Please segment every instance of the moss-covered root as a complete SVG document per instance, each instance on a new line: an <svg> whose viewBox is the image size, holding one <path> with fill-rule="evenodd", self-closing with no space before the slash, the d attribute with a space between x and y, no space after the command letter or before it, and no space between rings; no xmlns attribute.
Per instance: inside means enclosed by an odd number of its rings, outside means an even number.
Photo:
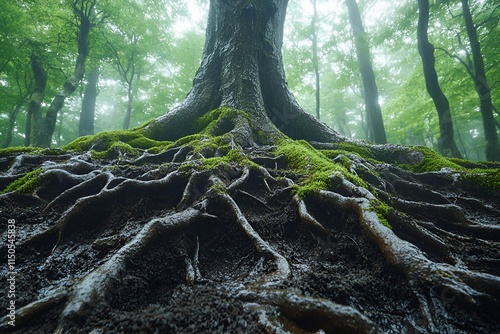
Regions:
<svg viewBox="0 0 500 334"><path fill-rule="evenodd" d="M275 266L274 271L267 274L256 283L258 286L267 287L275 286L281 284L285 279L289 277L291 271L287 260L266 242L260 236L252 227L243 214L235 201L226 192L219 192L217 196L217 201L228 208L232 212L237 223L249 238L260 255L266 260L271 260ZM213 180L220 184L221 180Z"/></svg>
<svg viewBox="0 0 500 334"><path fill-rule="evenodd" d="M239 297L244 301L275 306L277 307L281 315L292 321L298 326L300 331L333 333L344 334L371 334L382 333L377 325L357 310L351 307L337 304L330 301L319 298L307 297L288 291L263 289L259 291L246 290L239 292Z"/></svg>
<svg viewBox="0 0 500 334"><path fill-rule="evenodd" d="M365 198L350 198L328 191L320 191L318 196L327 202L341 209L357 213L360 224L366 235L374 241L380 249L387 261L401 270L406 274L413 289L420 301L422 313L427 319L427 331L436 332L432 319L439 315L432 315L429 305L427 305L426 298L421 291L426 286L440 287L449 291L459 300L468 307L478 307L484 302L494 302L496 296L500 296L500 277L488 274L475 272L442 263L437 263L430 260L416 247L408 242L397 237L393 231L382 224L377 214L373 211L369 200Z"/></svg>

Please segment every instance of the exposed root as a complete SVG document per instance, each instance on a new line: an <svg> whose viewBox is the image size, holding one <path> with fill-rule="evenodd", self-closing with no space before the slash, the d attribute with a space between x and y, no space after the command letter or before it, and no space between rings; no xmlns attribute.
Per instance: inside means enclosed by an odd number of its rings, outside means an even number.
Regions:
<svg viewBox="0 0 500 334"><path fill-rule="evenodd" d="M135 238L124 246L107 261L97 269L93 271L82 279L73 289L68 302L61 314L58 326L56 333L62 333L71 328L71 321L86 314L94 304L96 304L99 300L104 301L112 295L116 278L122 277L128 263L132 260L154 241L166 233L181 229L200 219L215 218L197 209L190 208L183 211L171 214L163 218L157 218L152 220L147 224L143 228L135 237Z"/></svg>
<svg viewBox="0 0 500 334"><path fill-rule="evenodd" d="M331 235L330 231L329 231L320 223L312 216L310 215L304 202L296 195L292 198L298 207L298 212L301 222L307 225L311 230L320 235L324 237L327 237Z"/></svg>
<svg viewBox="0 0 500 334"><path fill-rule="evenodd" d="M351 307L337 304L328 300L317 298L302 296L290 291L263 289L261 290L244 290L240 292L239 297L245 301L267 304L277 306L282 316L294 322L303 330L311 332L323 331L327 333L337 333L341 334L354 333L365 334L370 333L381 333L378 326L357 310Z"/></svg>
<svg viewBox="0 0 500 334"><path fill-rule="evenodd" d="M436 263L430 260L415 246L399 238L389 229L379 222L377 215L370 208L370 202L365 198L347 198L341 195L327 191L320 191L319 198L331 204L343 209L356 212L359 217L359 221L364 231L378 246L388 261L403 271L407 276L418 297L421 286L440 286L448 289L459 299L470 306L479 306L483 300L489 296L498 296L500 292L500 278L489 274L478 273L441 263ZM428 313L427 305L421 304L424 314ZM432 326L427 329L432 331Z"/></svg>
<svg viewBox="0 0 500 334"><path fill-rule="evenodd" d="M282 255L277 252L266 242L259 235L252 227L247 220L234 200L227 194L223 193L218 195L217 197L223 204L227 205L234 214L236 219L236 221L250 239L258 252L264 257L271 260L274 264L275 267L273 271L267 274L259 280L258 285L268 287L279 285L290 275L290 268L287 260Z"/></svg>

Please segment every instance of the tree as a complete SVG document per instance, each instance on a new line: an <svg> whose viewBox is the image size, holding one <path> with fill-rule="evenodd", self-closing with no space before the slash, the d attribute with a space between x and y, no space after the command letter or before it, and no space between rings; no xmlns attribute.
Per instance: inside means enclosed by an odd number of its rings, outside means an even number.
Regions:
<svg viewBox="0 0 500 334"><path fill-rule="evenodd" d="M368 125L370 129L370 134L369 139L377 143L385 143L387 142L380 105L378 99L378 91L374 73L370 57L368 37L364 30L362 20L356 0L346 0L346 4L348 8L349 18L351 24L358 61L363 83L364 90L365 106Z"/></svg>
<svg viewBox="0 0 500 334"><path fill-rule="evenodd" d="M82 108L80 116L79 127L79 136L92 135L94 134L94 127L95 111L96 101L98 93L99 69L96 65L88 72L87 83L85 90L84 97L82 101Z"/></svg>
<svg viewBox="0 0 500 334"><path fill-rule="evenodd" d="M92 28L97 22L96 4L98 0L72 0L69 1L77 22L78 30L78 37L77 41L78 49L78 54L75 63L74 70L71 76L66 80L62 89L53 99L47 111L43 124L39 131L35 145L42 147L49 147L51 143L57 119L57 114L64 104L65 99L75 91L85 74L85 64L89 51L89 35Z"/></svg>
<svg viewBox="0 0 500 334"><path fill-rule="evenodd" d="M491 94L486 75L483 57L481 51L481 46L477 34L477 30L474 24L468 1L469 0L462 0L462 5L465 24L470 44L474 66L474 77L476 90L480 100L480 108L483 119L483 124L486 142L486 158L491 161L500 161L500 144L495 124L495 119L493 115L493 106L491 98Z"/></svg>
<svg viewBox="0 0 500 334"><path fill-rule="evenodd" d="M349 141L301 110L288 91L280 53L287 0L269 0L260 2L211 0L203 60L186 100L172 111L139 128L84 137L70 144L61 154L40 150L27 157L24 149L3 152L1 170L16 180L6 185L0 198L2 219L7 222L7 243L16 245L16 269L26 281L16 300L16 329L38 332L93 331L115 332L154 331L278 332L286 328L296 332L376 333L382 331L398 333L459 331L491 332L497 329L500 281L496 258L500 241L499 216L498 164L485 165L443 158L428 149ZM0 329L9 329L9 312L3 307ZM11 242L14 228L20 243ZM19 218L6 218L15 212Z"/></svg>
<svg viewBox="0 0 500 334"><path fill-rule="evenodd" d="M429 13L429 0L418 0L419 10L418 35L418 48L422 60L427 91L433 100L439 117L439 125L441 137L437 140L440 153L445 156L451 157L462 158L461 154L456 145L454 139L454 134L453 123L451 115L449 101L441 89L435 67L434 47L429 41L428 37Z"/></svg>
<svg viewBox="0 0 500 334"><path fill-rule="evenodd" d="M318 43L317 38L316 25L318 18L316 0L311 0L313 7L313 16L311 20L311 30L312 52L312 59L315 75L315 88L316 110L316 118L320 121L320 75L319 70L318 47Z"/></svg>
<svg viewBox="0 0 500 334"><path fill-rule="evenodd" d="M47 74L40 56L33 54L30 61L35 84L31 96L26 123L26 128L25 145L28 146L36 142L40 129L42 121L42 105L47 84Z"/></svg>

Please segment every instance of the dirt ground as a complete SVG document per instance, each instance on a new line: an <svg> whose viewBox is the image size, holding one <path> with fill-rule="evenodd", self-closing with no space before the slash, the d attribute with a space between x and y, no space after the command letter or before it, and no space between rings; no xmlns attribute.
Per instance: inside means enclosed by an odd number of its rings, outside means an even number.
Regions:
<svg viewBox="0 0 500 334"><path fill-rule="evenodd" d="M214 203L210 213L218 219L203 219L177 231L163 235L130 260L126 270L119 275L105 297L98 296L90 313L72 319L67 333L322 333L321 321L303 310L292 317L286 315L281 306L242 299L240 292L274 268L262 258L225 206ZM300 222L290 189L268 192L258 175L253 175L233 198L255 231L275 250L288 260L292 273L274 289L292 292L297 295L352 307L374 322L380 331L386 333L419 333L423 323L419 300L404 273L390 265L379 249L364 233L356 215L310 198L304 202L321 224L332 233L326 240L315 235ZM39 242L24 244L27 240L47 229L60 218L67 206L61 206L47 212L43 211L48 202L57 195L57 189L46 189L41 197L19 194L0 197L0 220L4 245L8 219L16 219L15 303L17 309L61 289L71 290L80 279L106 262L124 245L131 241L152 217L164 215L174 210L181 197L185 182L180 182L147 197L125 192L112 201L96 202L91 209L79 213L83 227L75 225L57 242L57 236L48 237ZM456 296L456 292L441 286L423 286L421 291L432 309L446 318L433 319L438 333L500 333L497 300L487 300L480 309L473 308ZM500 242L465 236L457 238L439 230L434 232L448 243L453 255L463 267L500 276ZM15 333L54 333L65 303L63 298L32 318ZM195 252L199 255L199 268L202 278L192 285L187 284L186 257L192 257ZM1 274L2 280L0 317L7 314L8 290L5 283L9 275L6 256L2 256ZM137 178L151 168L122 166L113 170L114 177ZM172 165L158 169L158 175L165 175L177 167ZM488 215L470 207L468 212L487 219ZM434 261L447 261L434 255Z"/></svg>

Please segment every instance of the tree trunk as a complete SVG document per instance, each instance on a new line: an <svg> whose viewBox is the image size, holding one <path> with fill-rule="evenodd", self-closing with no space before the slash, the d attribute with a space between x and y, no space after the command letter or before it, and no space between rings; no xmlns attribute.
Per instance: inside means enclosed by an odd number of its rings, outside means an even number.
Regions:
<svg viewBox="0 0 500 334"><path fill-rule="evenodd" d="M96 101L98 93L99 69L98 67L94 67L89 71L87 79L87 84L85 90L84 97L82 101L82 110L80 115L79 128L79 136L92 135L94 134L94 125L95 113Z"/></svg>
<svg viewBox="0 0 500 334"><path fill-rule="evenodd" d="M500 145L495 125L495 119L493 113L493 107L490 89L487 80L485 71L484 62L481 51L480 43L477 34L477 30L474 25L469 5L468 0L462 0L462 5L465 23L470 43L474 66L475 78L475 87L480 100L480 108L483 120L483 124L485 135L485 142L486 159L490 161L500 161Z"/></svg>
<svg viewBox="0 0 500 334"><path fill-rule="evenodd" d="M283 28L287 4L287 0L272 0L260 1L257 6L248 1L229 1L213 0L210 5L205 45L201 65L194 79L193 86L182 104L167 114L157 119L146 128L150 136L159 140L172 140L198 132L197 126L190 126L195 119L220 106L227 106L246 111L252 121L252 133L260 132L267 135L258 138L274 138L282 136L281 132L293 138L320 141L338 141L343 137L304 111L295 100L286 83L281 51L283 36ZM245 145L253 145L256 138L247 138Z"/></svg>
<svg viewBox="0 0 500 334"><path fill-rule="evenodd" d="M37 142L42 121L41 106L45 93L47 81L47 76L40 57L36 55L31 55L31 67L33 72L35 84L28 109L28 114L26 119L25 142L25 146L31 145Z"/></svg>
<svg viewBox="0 0 500 334"><path fill-rule="evenodd" d="M438 146L440 153L444 156L451 157L462 158L454 140L454 135L453 124L450 109L449 101L441 89L439 84L438 77L435 67L434 46L428 41L429 7L429 0L418 0L419 10L418 33L418 49L422 60L424 73L427 90L433 101L437 111L439 119L440 137L438 140Z"/></svg>
<svg viewBox="0 0 500 334"><path fill-rule="evenodd" d="M130 60L130 79L127 78L128 71L124 73L124 77L127 82L127 105L123 129L128 129L130 126L133 102L134 98L137 94L138 88L138 83L140 79L140 73L141 68L136 69L135 56L133 55Z"/></svg>
<svg viewBox="0 0 500 334"><path fill-rule="evenodd" d="M387 143L381 108L378 101L378 91L374 73L370 57L370 53L368 39L364 29L358 6L356 0L346 0L346 4L348 9L350 22L352 29L360 71L364 88L365 107L367 116L367 120L370 131L369 140L379 143Z"/></svg>
<svg viewBox="0 0 500 334"><path fill-rule="evenodd" d="M78 54L73 74L66 81L63 88L54 98L46 114L43 126L37 139L36 146L45 147L50 147L56 124L58 111L63 107L66 98L72 94L77 88L85 73L85 64L89 51L89 34L92 27L92 17L94 14L94 9L96 0L89 0L85 1L75 1L73 5L73 9L79 21L78 48Z"/></svg>
<svg viewBox="0 0 500 334"><path fill-rule="evenodd" d="M15 314L8 308L0 308L0 331L40 333L138 332L223 333L266 333L289 331L295 333L495 333L500 325L496 310L500 305L500 273L496 256L500 247L500 192L495 164L484 165L461 161L459 166L428 149L349 142L297 107L286 86L279 50L287 1L226 1L212 0L204 60L185 103L142 129L114 131L75 141L64 152L30 156L4 151L0 165L0 207L10 209L16 215L7 221L8 243L16 246L15 262L9 257L9 264L25 282L16 290ZM307 142L285 138L277 127L294 137L324 142ZM171 143L157 143L150 138L173 139L196 133ZM203 114L218 106L226 106L211 113Z"/></svg>
<svg viewBox="0 0 500 334"><path fill-rule="evenodd" d="M313 17L311 23L312 52L312 59L315 75L315 85L316 113L316 117L319 121L321 117L320 112L320 78L319 67L318 48L316 27L317 19L317 11L316 0L311 0L313 7Z"/></svg>

